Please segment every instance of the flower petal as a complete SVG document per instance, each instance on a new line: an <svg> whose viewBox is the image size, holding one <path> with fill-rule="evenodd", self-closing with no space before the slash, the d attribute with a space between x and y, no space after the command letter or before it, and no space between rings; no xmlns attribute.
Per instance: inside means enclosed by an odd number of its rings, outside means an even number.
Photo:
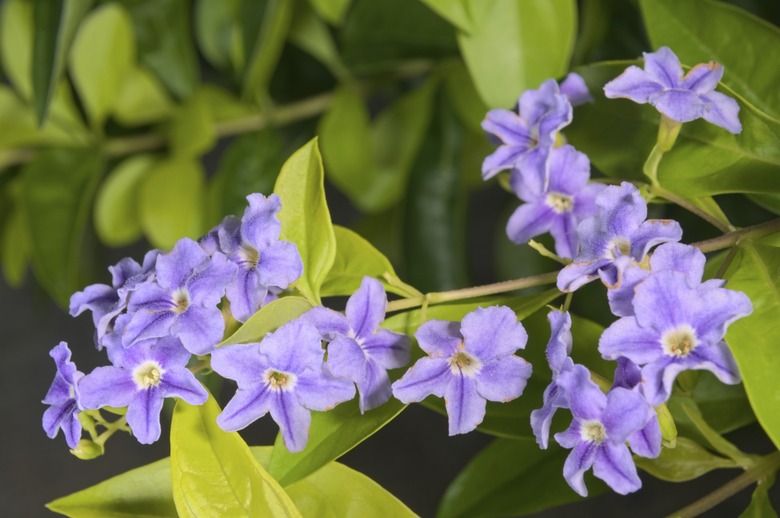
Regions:
<svg viewBox="0 0 780 518"><path fill-rule="evenodd" d="M253 386L245 388L239 388L233 397L227 404L216 420L218 425L224 430L229 432L243 429L253 422L262 417L269 411L272 393L267 383L259 383Z"/></svg>
<svg viewBox="0 0 780 518"><path fill-rule="evenodd" d="M503 109L493 109L488 112L481 125L485 132L498 138L501 142L510 146L523 148L526 150L530 147L532 140L530 131L526 122L515 112Z"/></svg>
<svg viewBox="0 0 780 518"><path fill-rule="evenodd" d="M456 353L458 346L463 340L460 330L460 323L447 321L435 320L429 320L419 327L415 334L415 336L421 349L433 357L449 357Z"/></svg>
<svg viewBox="0 0 780 518"><path fill-rule="evenodd" d="M607 398L590 377L590 371L584 366L577 364L572 369L561 373L557 376L556 382L565 394L574 417L581 420L600 419L607 404Z"/></svg>
<svg viewBox="0 0 780 518"><path fill-rule="evenodd" d="M678 122L683 123L702 117L705 109L705 102L695 93L685 90L672 89L663 92L653 99L651 99L651 103L656 109L669 118Z"/></svg>
<svg viewBox="0 0 780 518"><path fill-rule="evenodd" d="M613 444L607 441L597 450L593 464L593 472L596 477L604 481L616 492L623 495L636 491L642 487L632 456L625 444Z"/></svg>
<svg viewBox="0 0 780 518"><path fill-rule="evenodd" d="M586 497L588 492L584 482L584 473L592 467L599 447L594 442L581 442L574 447L564 463L563 472L564 477L572 489L580 495ZM556 441L561 434L556 434Z"/></svg>
<svg viewBox="0 0 780 518"><path fill-rule="evenodd" d="M303 264L297 248L295 244L287 241L275 241L260 251L260 259L256 269L259 276L260 283L266 286L273 286L285 289L297 280L303 274Z"/></svg>
<svg viewBox="0 0 780 518"><path fill-rule="evenodd" d="M654 330L641 327L635 317L623 317L613 323L604 331L599 340L598 350L605 359L614 360L623 357L628 359L637 364L643 365L655 361L663 355L663 351L660 341L660 334Z"/></svg>
<svg viewBox="0 0 780 518"><path fill-rule="evenodd" d="M389 400L392 395L391 383L386 370L379 365L374 360L369 359L366 363L366 374L363 379L356 383L359 391L360 396L359 405L361 413L365 412L380 406Z"/></svg>
<svg viewBox="0 0 780 518"><path fill-rule="evenodd" d="M735 99L716 91L703 95L700 98L705 102L704 111L702 117L709 122L725 129L733 134L737 134L742 131L742 127L739 117L740 106Z"/></svg>
<svg viewBox="0 0 780 518"><path fill-rule="evenodd" d="M548 445L550 428L554 415L559 408L567 408L567 402L565 396L562 391L554 381L545 390L543 397L544 402L542 408L533 410L530 415L530 423L537 442L541 449L547 449ZM563 441L567 440L564 437Z"/></svg>
<svg viewBox="0 0 780 518"><path fill-rule="evenodd" d="M558 214L553 221L550 231L555 243L555 251L558 256L571 259L577 255L580 247L577 229L578 220L571 212L567 213Z"/></svg>
<svg viewBox="0 0 780 518"><path fill-rule="evenodd" d="M635 287L649 276L650 272L636 265L630 265L623 270L619 277L617 285L609 289L607 293L610 309L614 315L621 317L629 317L634 315L633 301Z"/></svg>
<svg viewBox="0 0 780 518"><path fill-rule="evenodd" d="M642 377L644 381L642 388L647 401L654 406L660 405L669 399L674 381L679 373L688 369L685 365L668 356L663 356L656 361L645 365L642 369Z"/></svg>
<svg viewBox="0 0 780 518"><path fill-rule="evenodd" d="M272 368L298 375L308 368L317 371L322 367L324 353L320 335L314 327L300 319L295 319L285 324L264 338L260 345L260 350L263 355L267 356L269 364Z"/></svg>
<svg viewBox="0 0 780 518"><path fill-rule="evenodd" d="M172 291L182 287L195 270L209 258L201 247L194 240L187 238L182 238L176 243L171 252L158 256L156 264L156 279L160 286L167 290Z"/></svg>
<svg viewBox="0 0 780 518"><path fill-rule="evenodd" d="M380 329L375 333L364 338L361 346L365 354L375 361L385 369L390 369L402 367L408 364L410 359L411 340L408 336L398 333L383 329Z"/></svg>
<svg viewBox="0 0 780 518"><path fill-rule="evenodd" d="M704 289L706 290L697 290L699 306L692 321L693 326L699 339L709 344L720 342L723 338L729 325L735 321L751 314L753 309L750 299L742 292L721 288Z"/></svg>
<svg viewBox="0 0 780 518"><path fill-rule="evenodd" d="M521 395L531 375L532 369L531 364L516 356L508 356L484 364L478 374L474 377L476 384L476 389L480 396L487 400L499 402L507 402L516 398Z"/></svg>
<svg viewBox="0 0 780 518"><path fill-rule="evenodd" d="M638 324L645 329L651 329L656 332L659 340L662 333L684 324L693 324L694 313L701 303L697 290L688 287L685 274L675 271L660 271L652 274L644 281L637 285L633 304ZM638 364L643 362L635 360Z"/></svg>
<svg viewBox="0 0 780 518"><path fill-rule="evenodd" d="M488 180L502 171L514 168L522 155L529 150L526 148L514 146L501 145L491 154L486 157L482 164L482 180Z"/></svg>
<svg viewBox="0 0 780 518"><path fill-rule="evenodd" d="M384 288L380 282L373 278L365 276L359 288L347 301L345 313L348 322L357 337L366 337L375 331L384 319L387 302L387 297Z"/></svg>
<svg viewBox="0 0 780 518"><path fill-rule="evenodd" d="M459 373L452 376L445 392L445 406L447 410L450 436L469 432L475 429L484 419L486 408L486 400L478 393L475 380Z"/></svg>
<svg viewBox="0 0 780 518"><path fill-rule="evenodd" d="M224 255L219 253L213 255L210 259L190 276L186 282L186 286L189 292L191 299L191 304L205 306L215 306L219 303L223 296L226 288L231 282L236 275L238 267Z"/></svg>
<svg viewBox="0 0 780 518"><path fill-rule="evenodd" d="M270 399L270 414L279 427L282 434L285 446L292 453L303 450L308 439L311 420L311 412L299 403L296 395L288 391L274 391Z"/></svg>
<svg viewBox="0 0 780 518"><path fill-rule="evenodd" d="M448 361L440 358L423 357L416 362L401 378L392 384L393 396L404 403L420 402L431 394L439 397L444 397L448 385L453 375Z"/></svg>
<svg viewBox="0 0 780 518"><path fill-rule="evenodd" d="M338 378L333 375L326 366L322 365L316 372L306 371L299 376L294 389L298 402L305 407L312 410L323 411L329 410L341 403L352 399L355 394L355 387L352 381L344 378Z"/></svg>
<svg viewBox="0 0 780 518"><path fill-rule="evenodd" d="M576 106L594 101L583 78L577 73L571 72L566 77L559 85L560 93L567 97L572 106Z"/></svg>
<svg viewBox="0 0 780 518"><path fill-rule="evenodd" d="M656 52L650 53L643 53L645 65L645 69L649 75L662 84L667 88L678 88L682 83L683 72L682 67L678 58L668 47L661 47Z"/></svg>
<svg viewBox="0 0 780 518"><path fill-rule="evenodd" d="M524 244L534 237L549 231L553 223L556 218L556 214L552 208L544 203L525 203L516 209L508 221L506 231L508 238L515 243L520 244Z"/></svg>
<svg viewBox="0 0 780 518"><path fill-rule="evenodd" d="M630 235L631 247L631 255L637 262L641 262L652 247L660 244L680 240L682 236L682 229L678 222L671 220L646 220Z"/></svg>
<svg viewBox="0 0 780 518"><path fill-rule="evenodd" d="M197 380L193 373L187 369L182 367L175 367L165 371L160 382L159 390L163 398L172 397L177 397L182 399L192 405L202 405L208 398L208 393L201 383Z"/></svg>
<svg viewBox="0 0 780 518"><path fill-rule="evenodd" d="M516 350L525 348L528 338L527 333L514 312L506 306L493 306L486 308L479 307L465 316L462 320L460 332L464 338L465 350L475 355L484 363L514 354Z"/></svg>
<svg viewBox="0 0 780 518"><path fill-rule="evenodd" d="M253 269L239 268L233 281L228 284L226 288L226 294L230 304L231 314L240 322L244 322L250 318L262 305L268 292L268 288L260 283L258 272Z"/></svg>
<svg viewBox="0 0 780 518"><path fill-rule="evenodd" d="M179 315L171 326L171 333L179 338L186 349L194 354L201 355L211 352L216 344L221 341L224 331L224 320L220 311L217 307L211 308L191 306L184 312Z"/></svg>
<svg viewBox="0 0 780 518"><path fill-rule="evenodd" d="M134 399L130 403L127 410L127 422L137 440L142 444L150 444L156 442L161 435L160 414L163 404L163 396L156 387L151 387L147 389L139 391Z"/></svg>
<svg viewBox="0 0 780 518"><path fill-rule="evenodd" d="M686 360L697 362L693 365L687 363L688 368L708 370L714 374L722 382L726 384L738 384L741 380L741 376L733 356L725 342L706 347L695 348L690 354Z"/></svg>
<svg viewBox="0 0 780 518"><path fill-rule="evenodd" d="M694 287L698 286L701 282L703 275L706 258L702 252L696 247L679 243L664 243L655 250L650 258L650 263L652 271L672 270L685 273L689 286Z"/></svg>
<svg viewBox="0 0 780 518"><path fill-rule="evenodd" d="M607 403L606 408L600 420L605 428L608 440L614 443L624 443L632 433L644 428L650 418L651 410L646 400L638 392L620 387L611 389L607 395Z"/></svg>
<svg viewBox="0 0 780 518"><path fill-rule="evenodd" d="M347 335L350 329L346 318L343 314L320 305L309 310L300 317L315 327L320 334L323 340L330 341L334 340L339 335Z"/></svg>
<svg viewBox="0 0 780 518"><path fill-rule="evenodd" d="M624 72L604 86L604 93L607 98L625 98L641 104L648 103L650 99L656 97L665 87L652 77L644 70L635 66L629 66Z"/></svg>
<svg viewBox="0 0 780 518"><path fill-rule="evenodd" d="M707 94L711 92L716 88L724 73L724 68L716 62L709 62L696 65L687 72L683 79L682 87L697 94Z"/></svg>
<svg viewBox="0 0 780 518"><path fill-rule="evenodd" d="M630 447L634 454L648 458L655 458L660 455L662 443L662 436L657 415L655 412L651 412L651 417L645 427L629 436L628 441Z"/></svg>
<svg viewBox="0 0 780 518"><path fill-rule="evenodd" d="M127 406L136 396L138 389L132 378L131 372L112 366L98 367L79 381L79 388L81 405L86 409L95 409L108 406L121 408Z"/></svg>
<svg viewBox="0 0 780 518"><path fill-rule="evenodd" d="M281 225L276 216L281 208L281 201L277 194L273 194L266 198L264 195L255 193L247 196L248 205L241 219L241 234L242 240L257 248L267 245L279 239Z"/></svg>
<svg viewBox="0 0 780 518"><path fill-rule="evenodd" d="M339 336L328 345L328 358L327 363L333 374L339 377L346 378L356 382L365 378L366 374L366 366L367 358L363 350L354 339L343 336Z"/></svg>
<svg viewBox="0 0 780 518"><path fill-rule="evenodd" d="M211 354L211 366L220 376L237 381L239 388L249 388L262 380L263 373L269 368L266 357L260 353L260 343L255 343L227 345L215 349Z"/></svg>
<svg viewBox="0 0 780 518"><path fill-rule="evenodd" d="M569 313L555 310L549 312L547 316L551 329L551 336L546 349L546 357L551 370L556 374L562 370L565 361L571 353L572 347L571 322L571 317Z"/></svg>

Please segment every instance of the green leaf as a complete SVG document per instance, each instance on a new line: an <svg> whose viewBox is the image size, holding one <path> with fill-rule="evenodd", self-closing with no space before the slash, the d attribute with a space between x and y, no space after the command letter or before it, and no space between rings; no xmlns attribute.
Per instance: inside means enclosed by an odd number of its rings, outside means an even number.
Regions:
<svg viewBox="0 0 780 518"><path fill-rule="evenodd" d="M780 378L776 375L780 368L780 357L777 353L777 324L780 320L780 248L757 244L747 243L740 245L736 256L725 275L729 289L742 291L752 300L754 311L750 316L736 321L729 328L726 339L739 367L748 398L759 422L776 446L780 448L780 414L776 411L780 403Z"/></svg>
<svg viewBox="0 0 780 518"><path fill-rule="evenodd" d="M170 135L172 154L183 157L196 157L211 149L215 142L217 137L212 114L208 101L208 95L202 90L198 90L183 104L177 108L170 126Z"/></svg>
<svg viewBox="0 0 780 518"><path fill-rule="evenodd" d="M0 256L3 274L8 285L17 288L21 287L24 281L30 257L31 239L23 210L19 207L15 207L8 216L3 225L1 254Z"/></svg>
<svg viewBox="0 0 780 518"><path fill-rule="evenodd" d="M33 47L33 59L32 78L33 96L38 124L42 125L46 118L51 98L64 70L67 55L79 24L92 5L93 0L53 0L42 2L33 3L34 25L35 29Z"/></svg>
<svg viewBox="0 0 780 518"><path fill-rule="evenodd" d="M29 229L34 270L37 278L50 295L60 304L66 307L72 293L82 287L86 268L85 260L88 255L84 249L84 238L93 198L102 172L102 157L94 150L77 150L53 149L41 152L23 169L21 203Z"/></svg>
<svg viewBox="0 0 780 518"><path fill-rule="evenodd" d="M204 173L199 162L184 158L173 158L158 163L146 173L140 182L138 196L138 212L144 233L154 247L169 250L180 238L187 237L197 239L203 234L202 211L204 204Z"/></svg>
<svg viewBox="0 0 780 518"><path fill-rule="evenodd" d="M765 479L760 480L752 495L750 504L746 510L740 516L740 518L777 518L777 513L774 509L770 500L768 492L775 483L776 474L768 475Z"/></svg>
<svg viewBox="0 0 780 518"><path fill-rule="evenodd" d="M488 142L481 127L481 121L485 118L488 108L482 100L470 75L468 70L462 62L454 62L446 71L444 87L452 107L463 123L471 130L478 133L483 141ZM477 177L481 181L480 175L473 175Z"/></svg>
<svg viewBox="0 0 780 518"><path fill-rule="evenodd" d="M458 41L464 59L482 99L490 108L509 107L515 104L521 92L527 89L538 87L544 80L562 75L567 69L575 38L577 14L574 0L525 0L521 2L508 2L500 0L467 0L472 22L470 33L458 33Z"/></svg>
<svg viewBox="0 0 780 518"><path fill-rule="evenodd" d="M470 11L469 0L422 0L427 6L452 24L461 31L467 33L471 32L473 24L469 11Z"/></svg>
<svg viewBox="0 0 780 518"><path fill-rule="evenodd" d="M266 97L271 78L281 54L292 20L294 2L287 0L265 0L259 27L249 26L257 22L241 17L244 41L254 41L254 45L246 49L248 58L243 80L243 98L256 100ZM254 0L242 0L245 2Z"/></svg>
<svg viewBox="0 0 780 518"><path fill-rule="evenodd" d="M0 148L9 148L30 145L57 145L72 146L76 141L77 135L72 134L65 128L59 126L50 119L42 128L38 128L33 110L29 107L6 85L0 85L0 124L4 130L0 134Z"/></svg>
<svg viewBox="0 0 780 518"><path fill-rule="evenodd" d="M121 162L108 174L105 180L100 186L96 195L94 215L94 223L98 236L104 244L115 247L125 246L135 241L143 235L138 210L138 191L139 185L146 174L156 163L157 159L151 155L136 155Z"/></svg>
<svg viewBox="0 0 780 518"><path fill-rule="evenodd" d="M695 479L715 469L740 467L732 460L714 455L694 441L685 437L677 436L675 448L663 448L659 457L651 459L634 456L636 466L661 480L673 482L681 482Z"/></svg>
<svg viewBox="0 0 780 518"><path fill-rule="evenodd" d="M352 0L308 0L310 5L315 9L320 16L332 25L340 25Z"/></svg>
<svg viewBox="0 0 780 518"><path fill-rule="evenodd" d="M303 276L294 285L311 303L318 304L320 289L335 260L336 250L336 241L324 191L324 182L322 162L315 138L293 154L283 166L273 190L281 198L281 210L278 216L282 226L281 234L282 239L293 242L297 247L303 262L304 270Z"/></svg>
<svg viewBox="0 0 780 518"><path fill-rule="evenodd" d="M323 284L321 296L348 296L354 293L360 286L364 276L372 277L381 281L387 291L403 296L410 296L414 294L396 275L394 270L388 259L370 243L358 234L347 228L334 225L334 231L336 242L336 254L334 262Z"/></svg>
<svg viewBox="0 0 780 518"><path fill-rule="evenodd" d="M533 439L497 439L475 456L450 485L444 495L437 514L438 518L449 518L479 516L485 517L529 514L571 502L581 501L581 497L570 488L561 474L564 461L570 452L552 444L549 450L541 450ZM590 497L604 492L606 488L604 484L591 479L587 482Z"/></svg>
<svg viewBox="0 0 780 518"><path fill-rule="evenodd" d="M687 198L733 192L780 192L780 123L753 108L738 97L743 133L734 136L721 128L700 120L684 124L674 148L663 156L659 169L659 179L663 186ZM620 74L631 62L619 63L602 63L578 69L585 79L596 102L576 108L573 124L566 129L566 136L573 145L588 155L595 166L606 174L618 178L643 180L641 173L642 165L656 140L660 115L652 106L639 105L624 99L606 99L603 94L603 85Z"/></svg>
<svg viewBox="0 0 780 518"><path fill-rule="evenodd" d="M282 488L255 459L246 444L236 432L226 432L217 426L216 419L221 409L211 396L203 406L192 406L182 400L178 401L174 410L171 428L171 473L173 484L173 497L178 514L183 517L216 516L276 516L297 517L301 516L297 508Z"/></svg>
<svg viewBox="0 0 780 518"><path fill-rule="evenodd" d="M282 325L296 318L313 307L311 303L300 297L284 297L273 301L263 307L255 313L231 335L220 343L217 347L229 344L240 344L260 341L267 334L274 331Z"/></svg>
<svg viewBox="0 0 780 518"><path fill-rule="evenodd" d="M268 468L269 473L285 487L293 483L302 479L346 453L375 433L398 415L407 406L392 398L383 405L361 415L357 400L355 399L326 412L313 412L308 441L305 448L297 453L290 453L284 445L281 433L277 437Z"/></svg>
<svg viewBox="0 0 780 518"><path fill-rule="evenodd" d="M217 68L227 68L231 63L231 50L239 8L239 0L226 0L215 2L211 0L197 0L195 7L195 35L201 51L206 59Z"/></svg>
<svg viewBox="0 0 780 518"><path fill-rule="evenodd" d="M169 117L173 110L173 104L166 91L153 74L140 67L133 67L128 72L116 100L113 112L118 122L126 126L138 126L160 121Z"/></svg>
<svg viewBox="0 0 780 518"><path fill-rule="evenodd" d="M333 75L343 81L349 80L349 73L342 62L334 40L329 28L314 12L315 11L306 4L302 2L296 6L289 36L291 42L317 59L326 66ZM310 0L312 4L316 0Z"/></svg>
<svg viewBox="0 0 780 518"><path fill-rule="evenodd" d="M120 0L130 13L138 45L138 51L140 62L154 72L158 77L177 98L185 98L192 94L198 82L198 63L190 29L190 3L186 0Z"/></svg>
<svg viewBox="0 0 780 518"><path fill-rule="evenodd" d="M775 67L765 66L767 57L780 54L780 30L770 23L738 7L726 3L707 0L641 0L640 4L646 28L653 47L668 46L677 54L681 61L690 65L715 61L724 66L725 70L722 82L760 109L776 118L780 118L780 92L777 87L780 76ZM741 41L741 45L734 45L732 41ZM728 33L732 39L721 37Z"/></svg>

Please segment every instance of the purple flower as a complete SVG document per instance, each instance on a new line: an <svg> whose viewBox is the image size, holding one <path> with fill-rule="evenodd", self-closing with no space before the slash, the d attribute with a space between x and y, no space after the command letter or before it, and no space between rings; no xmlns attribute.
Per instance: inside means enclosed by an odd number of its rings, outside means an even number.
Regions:
<svg viewBox="0 0 780 518"><path fill-rule="evenodd" d="M44 430L49 438L54 438L61 428L69 448L75 448L79 441L82 430L82 426L78 418L78 412L82 409L79 387L79 382L85 374L77 370L76 365L70 361L71 353L66 342L62 341L50 351L50 355L55 361L57 372L53 381L42 403L51 406L44 412L42 422Z"/></svg>
<svg viewBox="0 0 780 518"><path fill-rule="evenodd" d="M563 291L573 291L598 277L610 288L619 285L623 273L628 266L642 262L650 249L659 244L672 241L679 241L682 235L682 229L677 222L669 220L645 220L647 216L647 206L636 187L624 181L620 186L608 186L596 197L597 215L586 219L578 225L577 230L581 246L580 253L573 262L561 270L557 282L558 288Z"/></svg>
<svg viewBox="0 0 780 518"><path fill-rule="evenodd" d="M122 344L127 347L140 340L171 335L178 337L187 349L194 354L206 354L221 340L224 329L224 321L220 310L216 307L225 292L225 286L234 278L236 267L220 253L209 258L197 243L186 237L178 242L170 253L158 257L156 265L156 279L137 286L128 306L128 311L132 316L122 336Z"/></svg>
<svg viewBox="0 0 780 518"><path fill-rule="evenodd" d="M482 124L482 128L500 143L499 148L485 159L482 166L482 176L484 180L490 179L502 170L512 169L511 181L512 185L522 182L533 186L537 193L542 191L547 174L547 159L551 148L555 141L555 134L570 123L572 118L572 108L568 98L561 92L555 80L544 81L538 90L528 90L521 95L516 110L495 109L488 112Z"/></svg>
<svg viewBox="0 0 780 518"><path fill-rule="evenodd" d="M576 106L594 101L583 78L578 74L573 72L568 74L564 80L559 84L560 92L568 98L572 106Z"/></svg>
<svg viewBox="0 0 780 518"><path fill-rule="evenodd" d="M323 353L320 334L314 327L301 319L296 319L284 325L274 332L266 336L261 343L220 347L212 353L212 367L220 375L237 381L239 388L217 419L218 426L227 431L234 431L242 429L269 412L280 428L285 445L290 452L297 452L304 448L308 439L311 416L310 410L324 411L352 398L355 393L354 384L347 380L333 376L323 362Z"/></svg>
<svg viewBox="0 0 780 518"><path fill-rule="evenodd" d="M661 47L657 52L644 54L645 66L644 70L632 65L615 79L605 85L604 90L607 98L626 98L638 103L649 103L665 116L680 123L702 118L735 134L740 133L742 129L738 116L739 106L735 100L714 90L724 73L723 67L715 62L697 65L684 75L679 59L668 47Z"/></svg>
<svg viewBox="0 0 780 518"><path fill-rule="evenodd" d="M172 337L165 337L136 343L130 348L119 347L109 348L109 357L113 366L98 367L80 381L82 403L86 409L97 409L105 406L118 407L127 407L127 421L137 440L143 444L150 444L158 440L161 432L160 415L164 398L178 397L193 405L203 404L208 398L207 392L185 365L192 355L182 345L179 339Z"/></svg>
<svg viewBox="0 0 780 518"><path fill-rule="evenodd" d="M279 197L274 194L267 198L261 194L252 194L247 197L249 205L240 221L233 217L226 218L217 230L219 248L239 268L236 277L227 287L227 296L231 304L231 312L238 321L245 321L262 306L270 289L284 289L297 280L303 272L303 264L295 244L279 240L281 225L276 216L281 207ZM211 249L210 240L206 239L201 245Z"/></svg>
<svg viewBox="0 0 780 518"><path fill-rule="evenodd" d="M562 373L558 378L558 383L568 395L573 421L567 430L555 435L556 441L563 447L572 449L564 464L563 473L570 486L581 496L587 496L587 489L583 480L584 473L592 467L594 475L607 483L612 489L621 494L625 494L638 490L641 485L631 454L626 444L628 437L645 426L652 413L644 398L637 392L622 388L613 388L606 396L591 379L588 369L577 364L572 370Z"/></svg>
<svg viewBox="0 0 780 518"><path fill-rule="evenodd" d="M660 456L662 441L662 436L658 416L654 410L650 408L650 417L647 423L643 428L632 433L628 438L628 442L631 449L635 454L648 458L654 458ZM612 388L620 387L639 392L642 386L641 370L636 364L625 358L618 358Z"/></svg>
<svg viewBox="0 0 780 518"><path fill-rule="evenodd" d="M392 387L394 396L404 403L419 402L429 395L444 397L449 420L449 435L469 432L482 422L486 409L486 400L505 402L516 398L521 395L531 373L531 365L521 358L514 355L514 351L526 347L527 333L512 310L503 305L486 308L479 308L464 317L462 323L432 320L422 325L415 334L420 347L429 355L418 360Z"/></svg>
<svg viewBox="0 0 780 518"><path fill-rule="evenodd" d="M301 317L315 326L324 340L329 341L328 350L328 365L335 376L347 378L355 382L360 394L360 409L362 413L385 403L392 394L390 381L386 370L401 367L409 363L411 343L408 336L378 328L384 319L387 299L384 287L375 279L365 276L360 287L348 300L345 315L323 307L315 307Z"/></svg>
<svg viewBox="0 0 780 518"><path fill-rule="evenodd" d="M596 214L595 197L604 187L599 184L588 184L590 173L590 164L586 155L577 151L569 145L551 150L549 158L549 177L545 184L518 182L516 194L526 203L520 206L511 216L507 225L507 235L513 242L521 244L538 235L549 231L555 240L556 253L562 257L572 258L578 253L579 241L576 230L579 222L586 218Z"/></svg>
<svg viewBox="0 0 780 518"><path fill-rule="evenodd" d="M723 339L729 323L752 313L752 304L744 293L708 285L691 287L685 273L678 271L663 271L653 274L636 286L633 304L635 316L621 318L604 331L600 339L599 350L606 359L626 358L642 367L643 389L650 404L657 405L669 399L673 382L679 372L690 369L709 370L724 383L735 384L741 380L735 361Z"/></svg>

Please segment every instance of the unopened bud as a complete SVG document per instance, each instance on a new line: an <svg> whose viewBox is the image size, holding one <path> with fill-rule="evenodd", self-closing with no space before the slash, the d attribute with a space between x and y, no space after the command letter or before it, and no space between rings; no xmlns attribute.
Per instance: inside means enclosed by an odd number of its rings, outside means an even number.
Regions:
<svg viewBox="0 0 780 518"><path fill-rule="evenodd" d="M662 437L663 445L668 448L673 448L676 446L677 430L674 420L665 403L656 407L655 410L657 414Z"/></svg>
<svg viewBox="0 0 780 518"><path fill-rule="evenodd" d="M70 451L73 455L82 460L91 460L103 455L104 453L104 449L103 445L88 439L81 439L75 448L71 449Z"/></svg>

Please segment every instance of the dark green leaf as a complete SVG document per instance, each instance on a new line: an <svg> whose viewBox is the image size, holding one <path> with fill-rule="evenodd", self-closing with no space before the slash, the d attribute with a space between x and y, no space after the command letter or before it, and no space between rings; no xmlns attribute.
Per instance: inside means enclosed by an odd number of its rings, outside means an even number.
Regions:
<svg viewBox="0 0 780 518"><path fill-rule="evenodd" d="M437 514L439 518L471 517L516 516L529 514L582 499L568 485L562 475L563 464L569 452L553 444L548 451L540 450L534 439L496 439L473 459L451 484L444 495ZM595 496L607 490L603 483L588 480L589 496Z"/></svg>
<svg viewBox="0 0 780 518"><path fill-rule="evenodd" d="M425 4L460 30L464 32L469 33L472 29L472 21L469 12L470 8L469 4L469 0L422 0Z"/></svg>
<svg viewBox="0 0 780 518"><path fill-rule="evenodd" d="M269 473L285 487L307 476L341 456L368 438L397 416L407 406L392 398L383 405L361 415L356 399L339 405L334 409L327 412L313 412L308 441L304 450L297 453L289 453L284 444L280 433L277 437L268 468Z"/></svg>
<svg viewBox="0 0 780 518"><path fill-rule="evenodd" d="M292 155L283 166L273 190L281 199L281 210L278 216L282 226L282 239L293 242L297 247L302 259L304 267L303 275L294 285L311 303L318 304L320 289L335 259L336 245L330 214L324 192L324 176L321 158L316 139L311 141Z"/></svg>
<svg viewBox="0 0 780 518"><path fill-rule="evenodd" d="M726 339L738 365L748 397L758 420L776 446L780 447L780 414L777 410L777 405L780 400L780 378L776 375L780 370L780 357L777 353L777 324L780 320L780 248L746 242L739 246L737 254L725 276L729 289L742 291L750 297L754 310L751 315L735 322L729 327Z"/></svg>
<svg viewBox="0 0 780 518"><path fill-rule="evenodd" d="M342 62L329 28L314 12L307 4L300 2L296 7L289 37L291 42L317 59L328 68L333 75L341 80L347 80L349 74ZM309 0L316 6L316 1L331 5L344 0L324 0Z"/></svg>
<svg viewBox="0 0 780 518"><path fill-rule="evenodd" d="M254 314L232 334L218 345L236 344L258 342L268 333L272 332L282 325L296 318L313 307L312 304L300 297L284 297L273 301L263 307Z"/></svg>
<svg viewBox="0 0 780 518"><path fill-rule="evenodd" d="M477 91L473 80L464 64L460 62L455 62L449 67L445 76L445 90L455 112L460 118L462 123L471 130L478 133L483 141L488 142L481 127L481 122L485 117L488 109Z"/></svg>
<svg viewBox="0 0 780 518"><path fill-rule="evenodd" d="M641 0L640 4L646 26L653 48L669 46L683 62L690 66L715 60L726 68L722 82L760 109L776 118L780 118L780 91L777 87L780 75L776 67L766 66L767 57L780 54L780 30L772 24L728 3L705 0ZM723 38L722 34L728 34L730 38ZM734 45L733 41L739 41L740 45Z"/></svg>
<svg viewBox="0 0 780 518"><path fill-rule="evenodd" d="M46 119L49 105L56 86L64 70L67 55L79 24L86 13L92 5L93 0L52 0L33 3L34 23L35 30L33 46L33 59L32 78L33 96L38 124L42 125Z"/></svg>
<svg viewBox="0 0 780 518"><path fill-rule="evenodd" d="M273 73L281 54L292 20L294 2L287 0L262 0L262 14L258 26L256 20L252 20L243 11L247 9L253 12L258 9L258 5L251 5L257 0L242 0L242 14L241 21L244 41L253 43L245 46L247 59L243 79L243 95L244 99L258 100L263 99L267 94L268 87Z"/></svg>
<svg viewBox="0 0 780 518"><path fill-rule="evenodd" d="M309 4L317 11L320 16L333 25L339 25L342 21L346 12L352 0L309 0Z"/></svg>
<svg viewBox="0 0 780 518"><path fill-rule="evenodd" d="M239 9L239 0L224 0L220 1L206 0L197 0L195 10L195 33L199 47L204 56L214 67L224 69L231 65L231 47L235 44L234 39L237 34L236 28Z"/></svg>
<svg viewBox="0 0 780 518"><path fill-rule="evenodd" d="M30 231L32 258L36 276L42 285L59 304L66 306L72 293L83 286L86 255L83 242L93 198L102 172L102 157L93 150L77 150L55 149L41 152L23 169L21 206Z"/></svg>
<svg viewBox="0 0 780 518"><path fill-rule="evenodd" d="M732 460L714 455L694 441L685 437L677 436L675 448L663 448L659 457L651 459L634 456L637 467L662 480L673 482L680 482L695 479L715 469L728 468L738 468L739 466Z"/></svg>
<svg viewBox="0 0 780 518"><path fill-rule="evenodd" d="M137 42L140 62L154 72L173 94L179 98L186 98L193 92L198 81L198 64L190 28L190 4L185 0L120 0L130 13Z"/></svg>
<svg viewBox="0 0 780 518"><path fill-rule="evenodd" d="M20 288L24 281L30 257L31 239L23 210L17 206L8 216L3 225L1 254L0 256L3 274L8 285Z"/></svg>
<svg viewBox="0 0 780 518"><path fill-rule="evenodd" d="M576 31L576 2L572 0L525 0L521 2L508 2L497 0L469 0L468 5L472 23L470 33L458 33L458 41L464 59L482 99L491 108L507 108L515 104L522 91L539 86L544 80L562 75L567 69Z"/></svg>

